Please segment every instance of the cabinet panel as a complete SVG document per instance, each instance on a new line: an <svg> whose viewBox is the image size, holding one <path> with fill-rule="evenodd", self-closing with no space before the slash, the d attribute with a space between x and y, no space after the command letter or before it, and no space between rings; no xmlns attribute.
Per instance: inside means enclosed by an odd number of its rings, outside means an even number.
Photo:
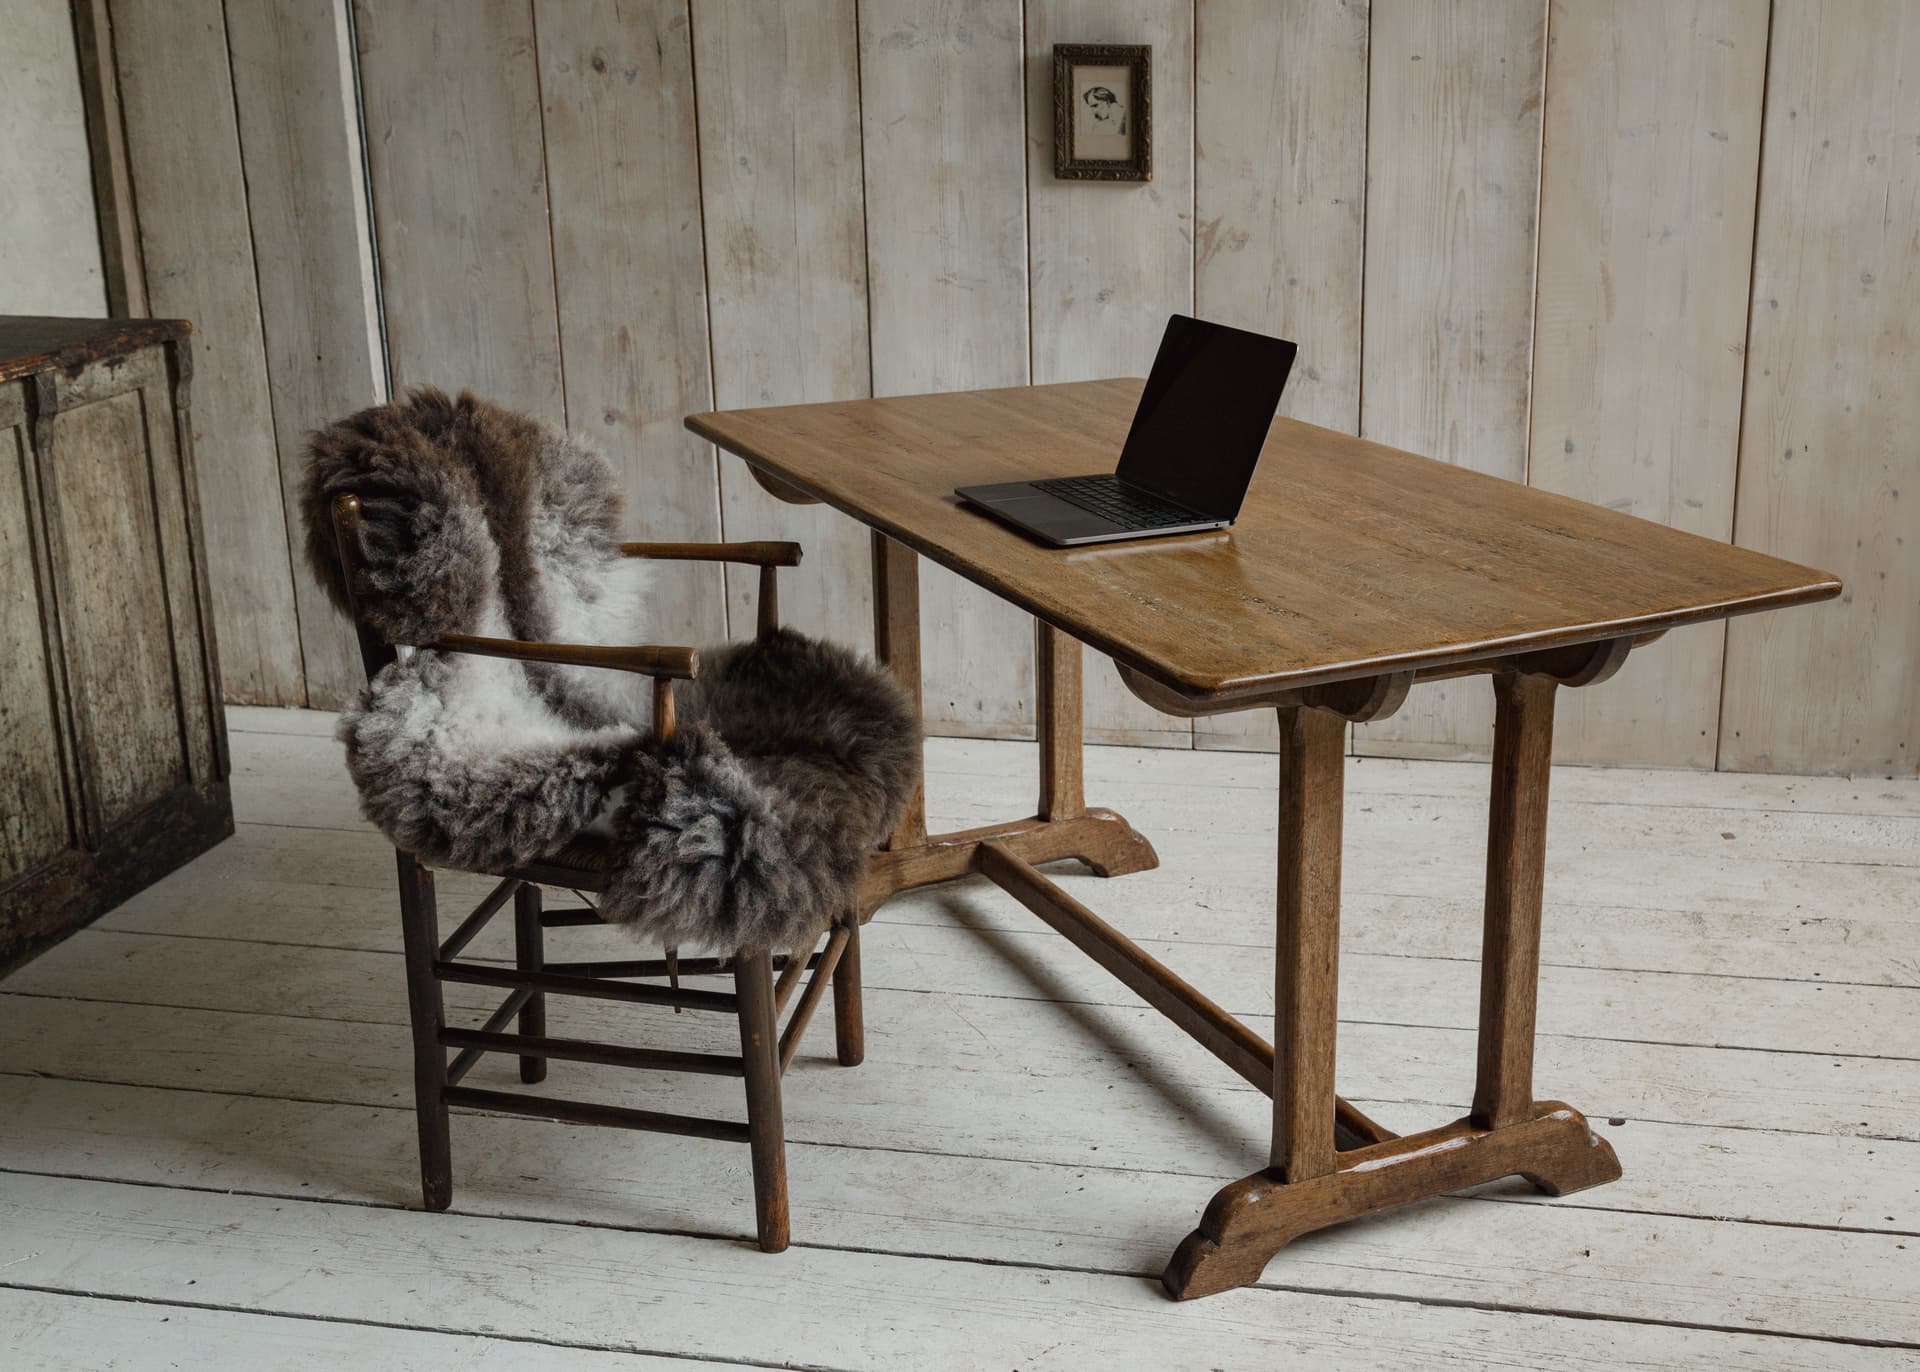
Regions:
<svg viewBox="0 0 1920 1372"><path fill-rule="evenodd" d="M24 421L23 384L0 386L0 761L0 885L49 860L73 844L41 613L28 484L31 472Z"/></svg>
<svg viewBox="0 0 1920 1372"><path fill-rule="evenodd" d="M41 468L48 505L66 659L85 771L100 822L108 825L166 794L183 778L182 740L173 669L171 637L154 510L144 409L136 388L45 417Z"/></svg>

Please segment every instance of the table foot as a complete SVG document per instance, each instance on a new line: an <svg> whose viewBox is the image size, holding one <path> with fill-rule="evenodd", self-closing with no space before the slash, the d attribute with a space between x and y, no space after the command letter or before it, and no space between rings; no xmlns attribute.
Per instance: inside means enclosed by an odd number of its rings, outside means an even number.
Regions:
<svg viewBox="0 0 1920 1372"><path fill-rule="evenodd" d="M891 848L873 855L856 902L864 922L885 899L901 891L962 877L977 870L977 856L982 843L997 842L1033 864L1069 859L1084 861L1098 876L1119 876L1158 867L1156 851L1123 817L1110 810L1094 807L1067 818L1045 819L1034 817L962 831L931 835L914 845Z"/></svg>
<svg viewBox="0 0 1920 1372"><path fill-rule="evenodd" d="M1083 824L1084 837L1079 846L1081 850L1062 855L1084 861L1094 874L1102 878L1125 875L1156 869L1160 863L1151 842L1136 831L1124 817L1109 809L1093 808L1076 818ZM1055 821L1055 823L1071 823L1075 821Z"/></svg>
<svg viewBox="0 0 1920 1372"><path fill-rule="evenodd" d="M1593 1133L1580 1112L1558 1101L1536 1102L1532 1119L1486 1130L1468 1120L1339 1154L1335 1171L1290 1185L1269 1169L1231 1183L1215 1194L1198 1227L1178 1246L1161 1280L1175 1299L1191 1299L1254 1283L1279 1249L1300 1235L1366 1214L1517 1174L1548 1195L1563 1195L1617 1179L1622 1170L1609 1143Z"/></svg>

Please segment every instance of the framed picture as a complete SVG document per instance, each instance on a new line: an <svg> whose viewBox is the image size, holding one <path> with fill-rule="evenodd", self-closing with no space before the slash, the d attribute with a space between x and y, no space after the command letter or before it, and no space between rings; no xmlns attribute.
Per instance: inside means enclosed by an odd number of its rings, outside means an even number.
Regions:
<svg viewBox="0 0 1920 1372"><path fill-rule="evenodd" d="M1056 178L1143 182L1151 180L1150 45L1056 45L1053 50L1053 82Z"/></svg>

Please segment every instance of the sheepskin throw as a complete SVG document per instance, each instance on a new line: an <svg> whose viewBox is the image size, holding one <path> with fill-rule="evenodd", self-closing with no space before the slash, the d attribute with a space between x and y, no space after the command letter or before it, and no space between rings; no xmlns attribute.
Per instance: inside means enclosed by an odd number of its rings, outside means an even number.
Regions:
<svg viewBox="0 0 1920 1372"><path fill-rule="evenodd" d="M496 872L560 853L592 853L609 874L601 915L665 945L721 951L804 947L849 906L869 855L898 819L918 780L919 736L915 713L889 675L852 652L784 630L703 653L699 679L678 689L680 729L664 742L649 734L651 681L628 673L417 650L381 670L339 725L364 812L396 845L431 864ZM329 426L311 436L303 494L308 563L336 605L351 612L330 518L334 498L352 492L363 508L354 597L363 623L391 642L411 645L454 632L588 645L658 642L650 627L647 564L617 552L623 498L609 464L581 440L472 396L422 389Z"/></svg>

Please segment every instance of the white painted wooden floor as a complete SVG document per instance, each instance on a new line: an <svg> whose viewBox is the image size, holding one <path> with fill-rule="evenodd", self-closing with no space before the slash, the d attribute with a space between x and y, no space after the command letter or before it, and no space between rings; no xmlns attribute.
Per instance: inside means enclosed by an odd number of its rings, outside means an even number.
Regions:
<svg viewBox="0 0 1920 1372"><path fill-rule="evenodd" d="M1262 1286L1181 1306L1162 1299L1154 1277L1217 1185L1262 1163L1265 1102L988 885L969 882L888 906L866 935L868 1062L837 1068L825 1014L786 1081L795 1246L777 1258L752 1248L745 1148L496 1117L455 1116L455 1211L418 1212L404 999L389 850L358 820L327 715L234 710L236 837L0 984L0 1366L11 1368L678 1368L698 1364L853 1369L1261 1369L1322 1363L1393 1367L1920 1367L1920 784L1568 769L1555 773L1538 1090L1582 1106L1618 1148L1625 1180L1556 1202L1503 1185L1303 1239L1270 1265ZM1476 765L1362 760L1350 765L1340 1084L1365 1110L1404 1131L1458 1116L1470 1092L1485 770ZM1161 870L1111 881L1063 872L1067 886L1262 1031L1271 1027L1272 756L1090 749L1090 798L1124 811L1160 848ZM1029 808L1029 745L941 740L930 747L931 813L942 828L988 822ZM738 1083L557 1065L548 1088L739 1117ZM553 1030L703 1043L704 1017L563 1000ZM444 911L482 885L443 878ZM605 931L555 931L575 947L608 941ZM512 1066L488 1062L472 1080L508 1082Z"/></svg>

